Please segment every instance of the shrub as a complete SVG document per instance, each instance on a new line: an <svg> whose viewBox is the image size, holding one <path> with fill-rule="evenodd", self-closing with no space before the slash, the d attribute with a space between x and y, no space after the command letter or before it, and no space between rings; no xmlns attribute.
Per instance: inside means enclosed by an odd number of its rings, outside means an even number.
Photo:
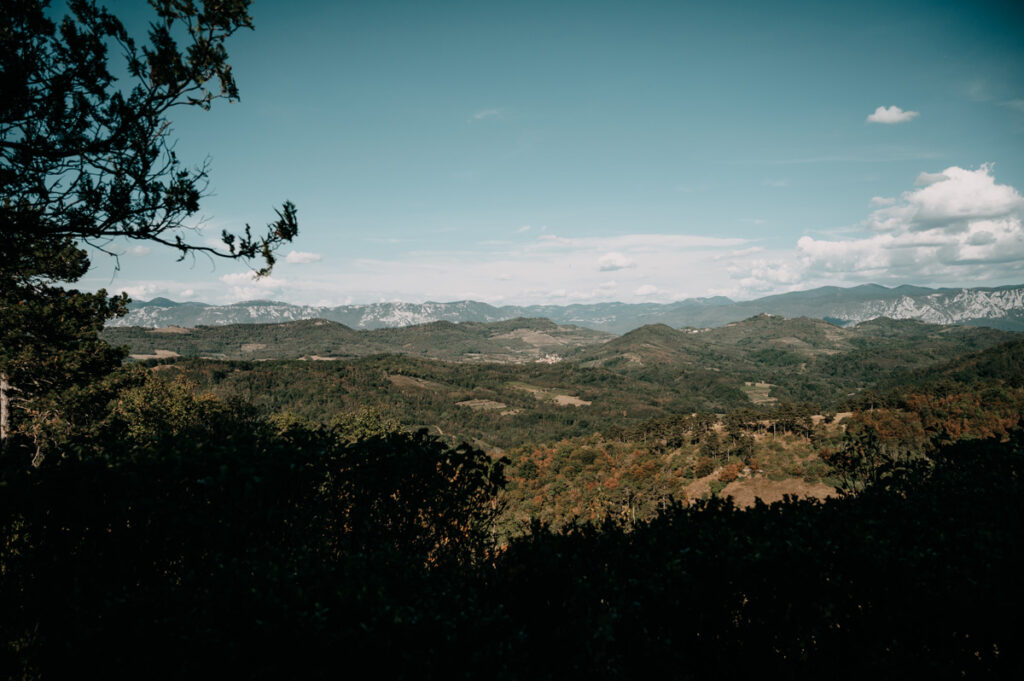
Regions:
<svg viewBox="0 0 1024 681"><path fill-rule="evenodd" d="M694 476L700 478L711 474L716 467L714 460L707 456L699 458L694 464L693 467Z"/></svg>
<svg viewBox="0 0 1024 681"><path fill-rule="evenodd" d="M739 464L733 463L724 467L720 472L718 476L718 481L727 484L735 480L739 477L739 472L741 468Z"/></svg>

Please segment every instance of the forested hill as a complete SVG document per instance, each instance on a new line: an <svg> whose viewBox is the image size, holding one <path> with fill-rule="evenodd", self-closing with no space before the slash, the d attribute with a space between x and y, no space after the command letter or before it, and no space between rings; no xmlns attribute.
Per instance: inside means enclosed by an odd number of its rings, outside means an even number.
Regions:
<svg viewBox="0 0 1024 681"><path fill-rule="evenodd" d="M881 320L843 329L820 320L783 318L763 315L718 329L699 331L652 325L615 338L534 319L481 325L438 323L400 329L360 332L325 322L230 326L158 332L142 329L111 329L106 332L113 343L132 343L133 353L177 367L203 388L223 397L239 395L269 413L288 409L316 420L369 405L384 407L409 428L426 426L449 435L503 448L524 440L552 440L583 435L637 420L691 412L726 412L747 407L770 408L783 403L814 403L817 409L837 409L863 392L883 390L902 377L916 381L957 358L988 349L998 358L1005 344L1020 340L1019 334L983 328L929 325L910 321ZM314 357L334 357L336 361L310 361ZM555 348L546 337L565 343ZM494 356L482 351L488 347L496 348Z"/></svg>
<svg viewBox="0 0 1024 681"><path fill-rule="evenodd" d="M724 297L694 298L665 304L612 302L567 305L495 306L475 301L410 303L396 302L328 307L294 305L275 301L251 301L225 305L210 305L198 302L179 303L164 298L133 302L126 317L109 321L109 326L138 326L152 328L174 326L223 325L237 323L271 323L317 318L338 322L354 328L371 329L421 324L432 321L471 322L492 322L522 317L551 319L558 324L568 324L621 334L645 325L660 323L675 327L715 327L765 313L793 318L803 316L829 320L845 326L877 318L914 319L930 323L983 325L1010 330L1024 330L1024 285L995 288L933 289L911 286L889 288L877 285L864 285L850 288L825 287L737 302Z"/></svg>
<svg viewBox="0 0 1024 681"><path fill-rule="evenodd" d="M359 331L327 320L307 320L275 324L248 324L193 328L171 327L155 329L132 327L107 328L102 336L114 346L127 346L135 359L180 357L232 360L302 359L315 360L340 360L376 354L400 354L448 361L506 363L576 361L584 366L685 368L698 366L727 372L738 368L769 371L774 367L797 367L846 360L887 362L893 366L915 367L924 359L936 361L1019 338L1019 334L982 327L931 325L913 321L881 319L843 328L815 318L788 319L773 315L761 315L713 329L675 329L663 324L647 325L618 337L586 328L557 324L546 319L518 319L487 323L434 322L406 327Z"/></svg>
<svg viewBox="0 0 1024 681"><path fill-rule="evenodd" d="M244 324L193 328L171 327L152 329L133 327L107 328L103 337L113 345L130 347L132 356L137 359L181 356L241 360L292 359L335 360L385 353L399 354L453 361L483 361L505 363L556 361L580 348L604 342L613 337L609 334L585 328L557 324L545 319L517 319L488 323L454 323L443 321L405 327L358 331L339 323L318 319L272 324Z"/></svg>

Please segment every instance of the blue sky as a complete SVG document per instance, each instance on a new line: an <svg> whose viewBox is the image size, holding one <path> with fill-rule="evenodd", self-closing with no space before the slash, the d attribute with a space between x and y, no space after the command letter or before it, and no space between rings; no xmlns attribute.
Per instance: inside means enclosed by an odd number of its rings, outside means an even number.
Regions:
<svg viewBox="0 0 1024 681"><path fill-rule="evenodd" d="M237 35L228 46L241 93L238 103L218 102L211 111L179 110L173 119L179 157L193 164L212 159L211 194L203 203L204 230L192 235L197 242L245 224L262 227L285 198L299 207L300 233L270 277L255 282L242 264L202 258L177 263L175 252L125 243L120 272L100 254L83 287L126 290L138 300L159 296L221 303L262 297L308 304L475 299L499 304L660 301L719 294L739 299L827 284L847 286L867 282L937 286L989 286L1024 282L1024 10L1015 2L418 2L255 2L252 6L255 30ZM137 3L110 4L130 25L145 26Z"/></svg>

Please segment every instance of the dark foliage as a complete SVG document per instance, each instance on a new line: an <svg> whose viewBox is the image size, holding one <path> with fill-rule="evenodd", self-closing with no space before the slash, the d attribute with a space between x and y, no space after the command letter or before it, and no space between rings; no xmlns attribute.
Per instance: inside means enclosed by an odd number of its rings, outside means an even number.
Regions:
<svg viewBox="0 0 1024 681"><path fill-rule="evenodd" d="M1024 591L1018 578L1022 557L1022 442L1019 435L1012 445L991 441L947 449L931 473L914 475L855 497L817 502L791 501L739 511L720 499L671 510L629 533L616 526L583 526L556 533L537 527L533 535L514 543L502 558L496 586L509 628L495 637L510 642L508 659L519 678L596 677L600 678L675 677L865 678L974 676L1010 678L1022 669L1021 647L1015 633Z"/></svg>
<svg viewBox="0 0 1024 681"><path fill-rule="evenodd" d="M74 458L32 469L12 455L0 477L0 611L0 668L15 676L62 678L82 667L128 670L173 678L218 673L237 678L289 675L303 663L274 661L274 652L312 650L326 672L327 652L333 645L360 656L414 634L419 641L402 656L403 665L430 652L431 641L459 622L459 592L445 580L471 575L472 566L487 555L494 496L501 483L501 465L469 447L451 449L424 434L394 434L352 444L325 431L294 428L275 434L259 421L237 414L151 442L126 434L123 448L110 448L101 456ZM446 603L435 602L443 588Z"/></svg>
<svg viewBox="0 0 1024 681"><path fill-rule="evenodd" d="M139 442L103 457L32 468L10 464L0 479L2 662L9 675L58 679L85 667L171 678L220 674L238 678L325 677L368 666L386 677L445 678L465 674L498 678L631 678L656 674L679 678L733 677L1012 676L1023 664L1015 633L1021 601L1024 446L1019 432L1011 442L983 441L944 448L933 466L850 497L819 502L793 500L741 511L720 500L671 507L629 531L612 522L574 526L555 533L539 525L495 554L487 550L487 528L501 474L484 455L468 449L452 450L423 435L398 435L352 446L322 430L292 427L281 432L238 414L145 447Z"/></svg>

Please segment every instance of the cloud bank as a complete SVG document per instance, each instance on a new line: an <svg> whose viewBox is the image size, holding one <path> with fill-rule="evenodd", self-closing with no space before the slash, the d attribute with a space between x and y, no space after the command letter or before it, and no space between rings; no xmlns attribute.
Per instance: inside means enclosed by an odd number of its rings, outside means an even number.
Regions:
<svg viewBox="0 0 1024 681"><path fill-rule="evenodd" d="M973 168L954 166L922 172L907 181L908 189L895 196L876 196L867 201L862 219L840 237L804 236L787 245L754 238L729 238L690 233L621 233L607 236L569 237L555 233L521 232L515 240L478 241L453 249L392 251L378 258L354 259L326 265L317 254L294 251L283 260L303 266L285 271L289 276L255 279L250 272L219 274L215 278L175 283L146 280L119 282L137 299L161 295L176 299L189 298L217 303L267 298L305 304L329 305L383 301L480 300L494 304L566 304L608 301L639 302L668 302L694 296L723 295L743 299L824 285L853 285L872 282L890 285L909 283L940 286L988 286L1024 282L1024 199L1018 189L998 181L992 164ZM109 287L109 279L96 284Z"/></svg>
<svg viewBox="0 0 1024 681"><path fill-rule="evenodd" d="M863 224L864 237L837 241L819 240L805 236L797 242L798 258L808 277L834 275L847 279L882 281L930 280L982 282L1010 277L1020 272L1024 263L1024 198L1015 188L997 183L990 164L973 170L952 166L939 173L921 173L916 184L921 188L905 192L890 203L872 202L882 206L871 213Z"/></svg>

